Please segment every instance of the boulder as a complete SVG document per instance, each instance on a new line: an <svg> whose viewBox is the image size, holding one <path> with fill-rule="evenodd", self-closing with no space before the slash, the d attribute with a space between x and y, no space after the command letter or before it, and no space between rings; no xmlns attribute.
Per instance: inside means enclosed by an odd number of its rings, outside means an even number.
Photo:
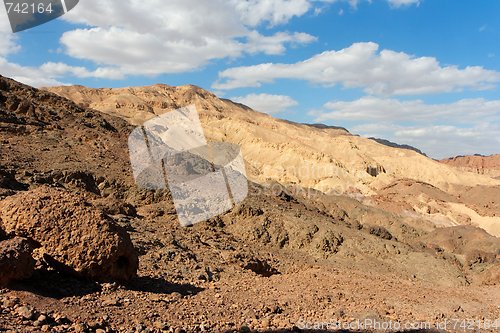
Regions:
<svg viewBox="0 0 500 333"><path fill-rule="evenodd" d="M10 237L16 236L29 238L39 243L47 261L59 270L72 272L81 277L104 281L126 281L135 276L138 268L138 257L129 236L125 230L117 225L113 219L87 201L83 197L64 190L44 186L33 190L12 196L0 202L0 228Z"/></svg>
<svg viewBox="0 0 500 333"><path fill-rule="evenodd" d="M33 246L29 240L24 238L17 237L9 240L0 241L0 286L5 286L10 282L14 280L19 280L29 278L33 273L35 265L35 261L32 256Z"/></svg>

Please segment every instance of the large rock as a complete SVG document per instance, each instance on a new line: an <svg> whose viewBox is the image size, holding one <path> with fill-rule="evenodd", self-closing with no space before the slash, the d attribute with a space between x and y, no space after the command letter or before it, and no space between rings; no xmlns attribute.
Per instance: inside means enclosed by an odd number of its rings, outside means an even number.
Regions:
<svg viewBox="0 0 500 333"><path fill-rule="evenodd" d="M83 277L100 280L112 280L127 281L136 274L138 267L138 258L128 234L108 216L88 202L82 197L63 190L46 187L41 187L34 190L12 196L0 202L0 226L10 237L17 236L29 238L39 243L45 252L47 259L60 269L66 269Z"/></svg>
<svg viewBox="0 0 500 333"><path fill-rule="evenodd" d="M32 275L35 265L35 261L32 256L33 247L30 241L23 238L17 237L10 240L0 241L0 286L6 286L10 281L17 280L28 278Z"/></svg>

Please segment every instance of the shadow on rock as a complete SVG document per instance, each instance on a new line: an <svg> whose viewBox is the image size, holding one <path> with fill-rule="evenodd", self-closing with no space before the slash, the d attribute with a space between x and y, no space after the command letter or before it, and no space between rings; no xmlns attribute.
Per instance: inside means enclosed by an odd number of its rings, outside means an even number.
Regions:
<svg viewBox="0 0 500 333"><path fill-rule="evenodd" d="M76 296L82 296L102 290L100 286L97 282L78 278L68 274L61 273L56 271L40 270L36 270L32 276L28 279L12 283L9 287L14 290L23 291L27 291L41 296L59 299Z"/></svg>
<svg viewBox="0 0 500 333"><path fill-rule="evenodd" d="M141 277L137 277L131 280L130 284L128 286L129 289L136 291L147 292L159 294L165 294L178 293L184 296L190 296L195 295L204 290L205 289L188 284L178 284L172 283L160 278L156 278L147 276L143 276Z"/></svg>

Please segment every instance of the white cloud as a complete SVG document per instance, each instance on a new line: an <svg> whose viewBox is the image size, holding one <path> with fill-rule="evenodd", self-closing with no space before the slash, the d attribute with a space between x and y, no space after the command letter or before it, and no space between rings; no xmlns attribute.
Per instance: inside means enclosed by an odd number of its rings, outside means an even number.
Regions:
<svg viewBox="0 0 500 333"><path fill-rule="evenodd" d="M14 34L0 32L0 57L9 55L16 52L20 50L20 46L15 43L15 39L13 35Z"/></svg>
<svg viewBox="0 0 500 333"><path fill-rule="evenodd" d="M200 1L196 0L87 0L62 18L67 21L84 25L85 27L68 31L60 39L64 52L75 58L93 62L98 67L94 70L57 63L46 63L39 68L22 66L8 61L6 57L19 50L20 46L16 44L15 35L11 33L4 7L0 11L0 16L5 16L0 22L0 69L4 75L8 75L26 83L38 85L47 85L60 83L58 79L64 77L122 79L129 75L153 75L186 72L200 68L213 60L238 57L248 54L264 53L272 55L283 54L288 46L294 46L314 42L316 38L306 33L277 31L269 35L259 32L258 27L264 24L274 26L288 22L291 18L303 15L313 7L313 0L251 0L247 1L227 0Z"/></svg>
<svg viewBox="0 0 500 333"><path fill-rule="evenodd" d="M389 4L391 8L398 8L412 5L416 5L419 6L421 1L422 0L386 0L388 4ZM363 0L323 0L322 2L332 3L337 2L347 2L354 9L356 9L361 1ZM365 0L370 4L374 1L372 0Z"/></svg>
<svg viewBox="0 0 500 333"><path fill-rule="evenodd" d="M180 39L165 39L153 34L144 34L115 27L107 29L99 28L73 30L64 34L61 39L62 44L67 48L67 53L71 56L79 59L90 60L104 67L114 67L124 74L134 74L153 75L163 73L173 73L189 71L205 64L208 60L230 56L239 56L242 48L233 40L223 40L208 39L197 45L192 41Z"/></svg>
<svg viewBox="0 0 500 333"><path fill-rule="evenodd" d="M248 36L248 43L246 47L246 52L251 53L256 53L263 52L272 55L276 55L285 53L286 49L285 45L288 44L294 45L311 43L317 40L317 38L308 34L304 33L294 33L292 34L283 32L279 32L274 35L270 36L264 36L257 32L253 30Z"/></svg>
<svg viewBox="0 0 500 333"><path fill-rule="evenodd" d="M266 113L271 114L275 114L280 113L285 111L291 107L298 105L298 102L292 99L291 97L283 95L261 94L251 94L241 97L236 97L230 98L234 101L248 106L255 110Z"/></svg>
<svg viewBox="0 0 500 333"><path fill-rule="evenodd" d="M243 1L239 0L230 0L244 23L250 26L257 26L263 22L267 22L272 25L282 24L287 22L292 18L301 16L308 12L311 7L311 1L307 0L247 0Z"/></svg>
<svg viewBox="0 0 500 333"><path fill-rule="evenodd" d="M211 1L185 0L145 0L141 1L131 0L87 0L85 6L81 5L65 16L65 19L98 27L118 26L134 30L139 27L141 32L177 30L183 25L187 34L192 33L197 34L201 32L209 34L238 34L242 32L242 26L255 26L265 23L274 25L287 23L291 18L301 16L311 9L313 0L215 0ZM235 30L226 30L230 26ZM144 21L143 18L149 18L149 21Z"/></svg>
<svg viewBox="0 0 500 333"><path fill-rule="evenodd" d="M44 64L39 67L29 66L22 66L18 64L10 62L4 58L0 57L0 73L5 76L12 78L17 81L36 87L43 87L50 86L63 85L65 84L59 80L69 75L80 78L98 78L109 79L113 78L117 79L121 78L121 73L111 68L98 68L97 70L91 71L84 67L72 66L62 63L57 63L49 62Z"/></svg>
<svg viewBox="0 0 500 333"><path fill-rule="evenodd" d="M249 32L247 36L247 42L243 43L231 38L207 37L203 40L198 41L181 38L163 38L157 35L148 33L140 33L115 27L107 29L99 28L73 30L64 34L61 39L62 44L66 47L68 55L79 59L90 60L105 67L113 67L124 75L155 75L165 73L176 73L190 71L205 65L211 60L232 57L238 57L245 53L251 53L282 54L286 49L285 44L298 44L311 42L316 39L309 35L301 33L290 34L281 32L271 36L264 36L256 32Z"/></svg>
<svg viewBox="0 0 500 333"><path fill-rule="evenodd" d="M388 0L389 4L394 7L398 8L403 6L416 5L418 6L420 4L420 0Z"/></svg>
<svg viewBox="0 0 500 333"><path fill-rule="evenodd" d="M18 81L35 87L61 85L64 83L59 80L69 74L76 77L83 78L89 77L116 78L118 74L110 69L99 69L95 71L90 71L83 67L75 67L60 63L54 63L48 62L39 67L31 66L24 66L8 60L8 56L16 53L21 50L21 46L17 44L16 34L12 33L4 7L0 5L0 74L14 79Z"/></svg>
<svg viewBox="0 0 500 333"><path fill-rule="evenodd" d="M78 29L67 32L61 37L61 42L70 56L80 59L92 61L108 71L110 67L123 75L152 75L190 71L201 67L213 60L227 58L235 58L247 54L262 53L275 55L284 53L288 45L306 44L317 40L313 36L303 33L276 32L272 35L264 35L253 28L263 23L273 25L285 23L293 17L302 15L310 9L311 3L307 0L253 0L247 1L225 0L204 1L190 0L144 0L140 2L131 0L87 0L85 4L77 7L63 18L72 22L88 25L88 28Z"/></svg>
<svg viewBox="0 0 500 333"><path fill-rule="evenodd" d="M211 1L185 0L87 0L83 3L62 18L73 23L84 24L83 28L71 30L63 34L60 41L66 53L75 58L93 62L98 68L94 70L58 64L54 74L44 71L55 64L46 65L39 71L48 77L34 78L28 81L57 82L58 77L68 76L122 79L129 75L155 75L167 73L179 73L199 69L214 60L239 57L250 54L263 53L271 55L285 54L287 47L315 42L316 38L306 33L277 31L270 35L262 32L267 27L275 27L337 1L345 1L356 8L358 0L215 0ZM0 57L5 57L21 49L10 30L4 7L0 15L6 17L0 21ZM8 66L12 76L23 78L26 72L33 72L34 68L26 68L2 59L4 68Z"/></svg>
<svg viewBox="0 0 500 333"><path fill-rule="evenodd" d="M417 147L429 155L434 158L440 159L460 155L465 155L482 154L487 155L499 153L500 139L498 135L500 131L500 126L493 124L482 124L469 127L464 127L440 125L421 127L393 128L394 133L392 139L397 142L402 142Z"/></svg>
<svg viewBox="0 0 500 333"><path fill-rule="evenodd" d="M53 77L54 76L49 75L39 68L33 67L22 66L14 63L9 62L4 58L0 57L0 73L4 76L6 76L18 81L35 87L60 85L63 84Z"/></svg>
<svg viewBox="0 0 500 333"><path fill-rule="evenodd" d="M312 83L326 86L341 85L347 88L362 88L367 94L384 95L410 95L459 91L465 89L472 89L477 90L494 88L495 84L500 81L500 72L485 69L478 66L469 66L461 69L456 66L441 66L437 59L429 57L415 57L402 52L397 52L390 50L379 50L379 45L371 42L353 44L349 47L338 51L327 51L306 60L292 64L274 63L268 63L251 66L230 68L219 73L219 80L212 86L217 89L231 89L245 87L259 87L264 83L270 83L277 79L288 79L305 80Z"/></svg>
<svg viewBox="0 0 500 333"><path fill-rule="evenodd" d="M14 53L20 50L20 46L17 45L15 36L12 32L8 19L5 7L0 5L0 57L7 56L9 54Z"/></svg>
<svg viewBox="0 0 500 333"><path fill-rule="evenodd" d="M107 69L101 68L94 71L90 71L83 67L72 66L62 63L46 63L39 67L29 66L22 66L18 64L10 62L6 59L0 56L0 73L17 81L36 87L41 87L61 85L65 84L59 80L69 75L80 78L119 78L121 74L111 69Z"/></svg>
<svg viewBox="0 0 500 333"><path fill-rule="evenodd" d="M322 111L310 112L317 122L324 122L342 125L346 122L353 124L350 128L352 132L366 136L383 138L400 143L413 145L435 158L440 158L463 154L473 154L477 153L488 154L499 153L500 141L500 100L470 99L464 99L453 103L435 104L427 104L420 100L404 101L371 97L365 97L358 100L348 102L344 101L335 101L327 103Z"/></svg>
<svg viewBox="0 0 500 333"><path fill-rule="evenodd" d="M99 68L93 71L91 71L84 67L78 66L70 66L64 63L59 63L49 62L44 64L40 67L40 71L50 76L58 78L63 77L69 74L69 75L80 78L92 78L115 79L122 79L122 74L115 69L111 68Z"/></svg>
<svg viewBox="0 0 500 333"><path fill-rule="evenodd" d="M39 68L22 66L15 63L10 62L7 57L21 50L21 46L18 45L16 35L12 32L4 5L0 5L0 74L4 76L10 77L18 81L28 84L38 86L60 84L60 82L46 75Z"/></svg>
<svg viewBox="0 0 500 333"><path fill-rule="evenodd" d="M316 115L317 121L337 120L360 121L366 121L419 122L425 123L448 122L452 119L456 123L469 123L479 119L491 121L495 120L500 121L500 100L470 99L463 99L453 103L445 104L427 104L420 100L402 101L395 99L385 99L369 96L353 101L334 101L324 104L327 111Z"/></svg>

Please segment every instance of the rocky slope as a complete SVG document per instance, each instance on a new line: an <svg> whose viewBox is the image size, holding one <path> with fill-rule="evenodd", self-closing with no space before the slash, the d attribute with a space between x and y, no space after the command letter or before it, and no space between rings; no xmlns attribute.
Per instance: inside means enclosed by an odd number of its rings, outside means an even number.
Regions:
<svg viewBox="0 0 500 333"><path fill-rule="evenodd" d="M400 144L392 142L388 140L379 138L374 138L372 137L368 139L370 139L376 142L390 147L397 148L406 149L414 151L422 155L427 156L427 155L417 148L409 145L404 144Z"/></svg>
<svg viewBox="0 0 500 333"><path fill-rule="evenodd" d="M461 170L465 171L489 176L495 178L500 178L500 153L495 155L487 156L478 155L468 156L459 156L441 160L440 162L454 167Z"/></svg>
<svg viewBox="0 0 500 333"><path fill-rule="evenodd" d="M444 202L435 190L431 196L404 193L409 187L399 187L399 191L392 195L390 204L394 212L419 215L437 226L469 224L481 227L496 236L500 236L500 198L490 193L500 186L500 181L487 176L464 172L453 167L433 160L414 150L352 135L345 129L337 127L297 124L277 119L254 111L243 105L222 99L198 87L190 86L175 87L164 85L156 85L148 87L134 87L118 89L93 89L80 86L56 87L49 90L74 101L80 105L93 108L108 114L120 117L135 125L174 109L191 104L197 105L205 134L210 141L235 143L241 146L251 180L262 185L278 182L282 184L317 190L327 194L344 194L363 200L365 204L387 207L385 194L381 201L377 194L403 179L410 184L426 184L449 195ZM481 185L488 194L484 195L476 191L477 196L471 197L463 194Z"/></svg>
<svg viewBox="0 0 500 333"><path fill-rule="evenodd" d="M396 179L396 172L373 176L387 167L376 161L393 161L398 154L448 171L454 169L421 159L416 153L397 150L370 142L368 147L350 145L365 142L338 128L320 128L283 122L222 100L195 87L173 88L162 86L141 89L165 104L149 103L159 111L196 102L207 134L211 139L241 143L245 149L248 166L253 175L248 198L227 213L189 228L180 228L169 192L165 190L145 190L135 186L128 158L127 139L134 127L116 115L116 108L103 113L80 106L64 98L0 77L0 205L9 229L0 231L0 265L7 268L5 258L24 258L30 266L29 244L14 236L30 236L46 243L46 254L55 253L57 261L74 265L68 256L76 253L67 240L83 238L71 216L85 219L85 226L91 223L87 216L98 216L91 234L105 221L126 230L139 257L138 273L128 283L100 282L92 274L86 279L70 273L44 256L32 255L36 262L30 279L21 271L6 289L0 289L0 330L27 332L212 332L234 331L289 332L316 322L354 323L359 320L442 323L446 320L495 319L500 316L498 278L500 240L475 227L436 228L435 223L393 207L386 207L383 198L375 205L378 194L393 198L395 192L373 180L379 178ZM352 186L348 196L314 190L288 178L301 176L289 169L283 177L278 165L287 165L286 154L290 155L290 164L303 159L311 165L333 165ZM420 192L447 202L466 200L427 183L416 189L404 183L400 187ZM455 187L493 182L486 177L455 172ZM60 228L58 245L43 237L51 230L51 223ZM78 243L77 250L91 258L102 256L91 246L86 248ZM363 165L358 174L344 165L340 158L354 158L352 166ZM474 209L491 213L496 206L477 201ZM27 231L13 221L27 214L22 223L34 223ZM345 155L328 146L332 141L345 146ZM26 199L42 205L31 214L32 205L22 206ZM135 104L129 110L129 120L138 116ZM141 118L155 117L145 105ZM257 167L270 163L263 176ZM372 155L374 151L382 154L388 148L388 157ZM318 175L303 178L312 184ZM59 216L60 223L51 221L50 216ZM66 203L57 206L51 197ZM81 255L78 260L93 260ZM267 154L280 161L271 161ZM41 218L29 219L39 213Z"/></svg>
<svg viewBox="0 0 500 333"><path fill-rule="evenodd" d="M350 191L359 191L364 194L371 194L398 179L406 178L428 183L445 191L453 185L469 186L482 185L500 185L500 181L483 176L464 173L407 149L395 149L368 139L351 135L344 129L296 124L276 119L227 100L221 100L211 93L194 86L173 87L165 85L157 85L148 87L113 89L94 89L77 86L49 88L49 90L69 99L80 105L93 108L102 112L120 117L136 125L170 110L191 104L196 104L207 138L213 141L227 141L241 146L253 180L260 183L265 183L269 180L277 181L284 184L297 184L303 187L313 188L328 193L346 193Z"/></svg>

